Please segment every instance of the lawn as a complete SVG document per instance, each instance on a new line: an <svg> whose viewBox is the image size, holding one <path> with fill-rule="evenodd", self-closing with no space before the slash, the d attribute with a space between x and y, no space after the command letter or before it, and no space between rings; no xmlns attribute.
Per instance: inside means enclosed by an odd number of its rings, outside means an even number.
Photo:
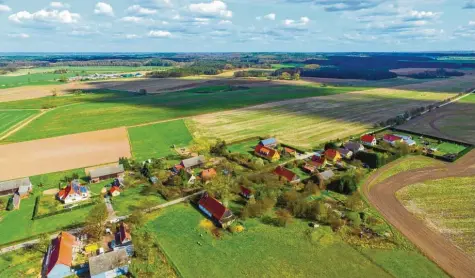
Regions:
<svg viewBox="0 0 475 278"><path fill-rule="evenodd" d="M372 185L380 183L389 178L400 173L410 170L420 169L423 168L443 165L443 163L435 159L424 156L409 156L400 159L395 162L396 164L380 175L377 179L373 181Z"/></svg>
<svg viewBox="0 0 475 278"><path fill-rule="evenodd" d="M112 198L112 204L115 211L118 216L124 216L130 214L135 210L143 208L144 205L157 205L167 202L157 193L143 193L144 185L138 185L131 187L127 187L123 190L119 196Z"/></svg>
<svg viewBox="0 0 475 278"><path fill-rule="evenodd" d="M251 105L274 101L344 93L355 88L345 88L293 86L281 86L269 88L259 88L202 94L193 94L187 91L177 92L159 95L153 95L137 97L111 98L99 101L94 99L90 99L76 105L58 107L32 122L27 126L5 140L15 142L38 139L82 132L125 126L129 126L212 112L228 109L240 108Z"/></svg>
<svg viewBox="0 0 475 278"><path fill-rule="evenodd" d="M128 131L132 150L133 158L141 161L151 158L158 158L177 153L173 150L173 146L180 147L184 147L189 145L193 139L183 120L178 120L167 122L131 128L128 129Z"/></svg>
<svg viewBox="0 0 475 278"><path fill-rule="evenodd" d="M44 255L43 253L35 250L31 250L19 249L21 250L14 251L4 254L0 255L0 277L29 277L31 278L38 277L41 271L43 257Z"/></svg>
<svg viewBox="0 0 475 278"><path fill-rule="evenodd" d="M8 130L17 124L25 120L34 115L38 114L39 111L31 110L25 110L21 111L19 110L15 110L7 111L3 110L1 111L0 112L0 135Z"/></svg>
<svg viewBox="0 0 475 278"><path fill-rule="evenodd" d="M233 143L227 146L228 147L228 151L232 153L238 153L245 154L254 153L255 148L258 143L259 143L258 140L254 139L252 140L250 140L237 143Z"/></svg>
<svg viewBox="0 0 475 278"><path fill-rule="evenodd" d="M190 206L180 204L163 210L157 218L144 227L156 234L160 244L184 277L316 277L430 277L445 277L444 273L427 259L415 251L393 250L379 250L367 249L359 250L347 244L327 227L321 227L316 230L308 227L306 222L296 220L284 229L263 224L259 221L254 219L244 221L246 230L239 234L230 235L226 233L222 238L216 239L207 229L200 227L204 219L203 215Z"/></svg>
<svg viewBox="0 0 475 278"><path fill-rule="evenodd" d="M459 247L475 258L475 245L473 244L475 240L475 201L475 177L468 177L464 178L449 178L410 185L397 192L396 196L406 207L407 209L426 222L428 226L441 233L452 241Z"/></svg>
<svg viewBox="0 0 475 278"><path fill-rule="evenodd" d="M63 180L64 177L70 177L74 174L78 175L82 183L88 182L88 178L83 168L78 169L74 169L65 171L51 173L40 175L30 177L30 180L33 185L34 192L41 192L45 190L55 188L59 188L59 183L63 187L67 185Z"/></svg>

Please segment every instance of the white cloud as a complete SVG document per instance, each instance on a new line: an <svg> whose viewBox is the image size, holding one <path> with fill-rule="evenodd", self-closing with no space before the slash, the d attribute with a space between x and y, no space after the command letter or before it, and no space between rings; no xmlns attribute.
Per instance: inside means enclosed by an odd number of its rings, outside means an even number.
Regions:
<svg viewBox="0 0 475 278"><path fill-rule="evenodd" d="M50 5L53 8L59 9L64 8L68 8L69 6L68 4L60 2L51 2Z"/></svg>
<svg viewBox="0 0 475 278"><path fill-rule="evenodd" d="M124 37L127 39L135 39L139 38L139 36L135 34L126 34Z"/></svg>
<svg viewBox="0 0 475 278"><path fill-rule="evenodd" d="M134 5L129 7L128 7L126 11L127 13L137 15L152 15L157 13L157 10L153 9L146 8L139 5Z"/></svg>
<svg viewBox="0 0 475 278"><path fill-rule="evenodd" d="M232 24L232 21L228 20L221 20L217 23L220 25L227 25Z"/></svg>
<svg viewBox="0 0 475 278"><path fill-rule="evenodd" d="M102 2L98 2L95 7L94 12L94 13L99 15L114 16L114 12L112 6L106 3Z"/></svg>
<svg viewBox="0 0 475 278"><path fill-rule="evenodd" d="M271 13L266 15L262 18L270 20L274 20L276 19L276 15L275 13Z"/></svg>
<svg viewBox="0 0 475 278"><path fill-rule="evenodd" d="M187 7L191 12L200 14L204 16L215 17L220 17L231 18L232 16L232 11L228 10L227 6L224 2L220 1L213 1L209 3L203 3L191 4Z"/></svg>
<svg viewBox="0 0 475 278"><path fill-rule="evenodd" d="M12 38L17 38L26 39L30 37L30 35L23 33L12 33L7 35Z"/></svg>
<svg viewBox="0 0 475 278"><path fill-rule="evenodd" d="M209 24L210 19L208 18L194 18L195 23L199 24L200 25L205 25Z"/></svg>
<svg viewBox="0 0 475 278"><path fill-rule="evenodd" d="M172 34L168 31L157 30L153 30L148 33L148 37L157 38L168 38L172 36Z"/></svg>
<svg viewBox="0 0 475 278"><path fill-rule="evenodd" d="M26 11L23 11L10 15L8 19L11 21L18 23L32 22L53 23L52 22L69 24L78 22L80 18L80 15L76 13L72 13L67 10L60 11L56 10L47 10L43 9L34 13L30 13Z"/></svg>
<svg viewBox="0 0 475 278"><path fill-rule="evenodd" d="M469 25L473 26L471 25L475 25L475 21L471 21L470 20Z"/></svg>
<svg viewBox="0 0 475 278"><path fill-rule="evenodd" d="M135 16L127 16L122 18L121 17L120 21L125 22L139 24L150 24L150 25L155 23L156 21L152 19L148 18L139 17Z"/></svg>
<svg viewBox="0 0 475 278"><path fill-rule="evenodd" d="M287 19L283 21L284 26L289 27L299 27L306 26L310 21L311 20L307 17L301 17L299 20Z"/></svg>
<svg viewBox="0 0 475 278"><path fill-rule="evenodd" d="M0 12L10 12L11 10L11 8L10 7L6 5L0 4Z"/></svg>

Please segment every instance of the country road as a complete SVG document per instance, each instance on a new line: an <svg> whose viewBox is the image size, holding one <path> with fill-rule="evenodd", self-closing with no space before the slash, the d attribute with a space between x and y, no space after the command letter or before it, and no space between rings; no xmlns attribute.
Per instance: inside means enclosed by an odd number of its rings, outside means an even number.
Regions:
<svg viewBox="0 0 475 278"><path fill-rule="evenodd" d="M375 172L365 183L362 188L364 194L372 205L376 207L386 220L399 230L403 234L423 252L428 257L436 263L445 271L450 275L457 278L471 278L475 277L475 261L442 235L432 230L426 226L403 206L396 197L395 193L406 186L417 183L432 180L454 177L475 176L475 151L472 151L456 162L451 164L444 164L444 166L407 171L393 176L378 184L371 185L382 173L398 164L397 162L389 164Z"/></svg>

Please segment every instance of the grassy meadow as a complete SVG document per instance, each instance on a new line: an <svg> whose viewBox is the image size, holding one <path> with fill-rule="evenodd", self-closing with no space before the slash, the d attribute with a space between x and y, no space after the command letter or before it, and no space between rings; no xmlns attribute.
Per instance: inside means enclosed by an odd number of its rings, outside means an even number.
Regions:
<svg viewBox="0 0 475 278"><path fill-rule="evenodd" d="M39 112L40 111L30 110L22 110L24 111L17 110L12 110L8 111L6 110L2 110L4 111L0 111L0 135L8 130L14 126L34 115L38 114Z"/></svg>
<svg viewBox="0 0 475 278"><path fill-rule="evenodd" d="M155 192L149 193L144 192L144 185L137 185L133 186L130 186L121 191L120 195L112 198L112 204L117 216L124 216L130 214L134 211L142 208L146 205L157 205L167 202L160 195Z"/></svg>
<svg viewBox="0 0 475 278"><path fill-rule="evenodd" d="M173 144L177 147L184 147L189 145L193 140L183 120L172 121L149 125L130 128L128 130L132 151L134 159L142 161L151 158L160 158L172 154L177 154L173 149Z"/></svg>
<svg viewBox="0 0 475 278"><path fill-rule="evenodd" d="M448 238L462 249L475 258L475 247L473 243L475 239L475 205L474 201L475 195L475 177L465 177L463 178L449 178L414 184L406 187L396 193L397 198L402 202L407 209L426 222L428 226L439 232Z"/></svg>
<svg viewBox="0 0 475 278"><path fill-rule="evenodd" d="M26 277L31 278L38 277L41 271L42 263L44 254L34 249L27 250L23 249L14 251L0 255L0 277Z"/></svg>
<svg viewBox="0 0 475 278"><path fill-rule="evenodd" d="M134 96L119 98L93 99L86 99L74 105L63 105L35 120L25 127L5 140L9 142L17 142L51 137L96 130L112 128L122 126L129 126L212 112L228 109L240 108L251 105L288 99L295 99L316 96L333 95L347 92L355 88L345 88L294 86L282 86L269 88L254 88L246 90L241 90L203 94L186 91L170 93L161 95ZM16 102L15 106L22 106L21 102ZM0 108L10 104L0 104ZM76 115L71 117L68 115Z"/></svg>
<svg viewBox="0 0 475 278"><path fill-rule="evenodd" d="M368 277L446 277L444 273L425 257L415 251L384 249L356 248L346 243L328 227L321 227L317 229L309 228L305 221L296 220L285 228L266 225L256 219L244 220L245 231L238 234L225 234L219 239L211 234L204 216L191 206L181 204L162 210L158 217L144 227L156 234L159 243L177 268L183 277L236 277L240 276L253 277Z"/></svg>

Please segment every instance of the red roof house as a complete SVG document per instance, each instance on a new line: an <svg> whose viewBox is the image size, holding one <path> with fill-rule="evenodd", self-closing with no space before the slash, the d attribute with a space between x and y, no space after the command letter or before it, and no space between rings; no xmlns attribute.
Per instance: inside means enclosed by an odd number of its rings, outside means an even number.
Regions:
<svg viewBox="0 0 475 278"><path fill-rule="evenodd" d="M251 190L243 186L240 186L240 195L246 198L247 199L251 199L249 198L253 197L253 195Z"/></svg>
<svg viewBox="0 0 475 278"><path fill-rule="evenodd" d="M117 235L118 242L121 244L125 244L131 241L131 236L128 230L128 226L122 222L119 227Z"/></svg>
<svg viewBox="0 0 475 278"><path fill-rule="evenodd" d="M403 138L400 137L395 135L389 134L385 134L383 138L384 141L389 143L393 145L394 145L398 142L403 142Z"/></svg>
<svg viewBox="0 0 475 278"><path fill-rule="evenodd" d="M110 190L109 189L109 193L110 195L115 197L116 196L120 195L120 188L117 186L112 186Z"/></svg>
<svg viewBox="0 0 475 278"><path fill-rule="evenodd" d="M276 161L280 159L280 155L277 150L265 146L258 144L255 148L255 154L261 157L265 158L270 161Z"/></svg>
<svg viewBox="0 0 475 278"><path fill-rule="evenodd" d="M66 232L61 232L57 238L53 240L51 244L48 249L47 254L45 257L43 267L43 273L45 277L64 277L74 274L71 272L71 268L73 259L73 254L78 251L79 243L75 236Z"/></svg>
<svg viewBox="0 0 475 278"><path fill-rule="evenodd" d="M285 179L289 182L291 183L298 182L300 181L299 177L293 172L289 170L284 167L280 166L279 166L274 170L274 174L275 174Z"/></svg>
<svg viewBox="0 0 475 278"><path fill-rule="evenodd" d="M341 154L340 155L339 151L333 149L329 149L325 151L324 155L327 160L334 162L336 162L342 159Z"/></svg>
<svg viewBox="0 0 475 278"><path fill-rule="evenodd" d="M224 205L214 198L208 195L208 193L204 193L199 202L198 205L200 209L204 213L209 217L213 219L219 223L221 227L225 228L231 224L234 220L234 216L232 212L224 206Z"/></svg>
<svg viewBox="0 0 475 278"><path fill-rule="evenodd" d="M370 146L375 146L377 143L376 137L372 135L366 134L368 135L364 135L360 138L362 143L362 144Z"/></svg>
<svg viewBox="0 0 475 278"><path fill-rule="evenodd" d="M201 177L204 181L208 181L216 177L217 173L215 169L214 168L210 168L210 169L203 170L201 173Z"/></svg>

